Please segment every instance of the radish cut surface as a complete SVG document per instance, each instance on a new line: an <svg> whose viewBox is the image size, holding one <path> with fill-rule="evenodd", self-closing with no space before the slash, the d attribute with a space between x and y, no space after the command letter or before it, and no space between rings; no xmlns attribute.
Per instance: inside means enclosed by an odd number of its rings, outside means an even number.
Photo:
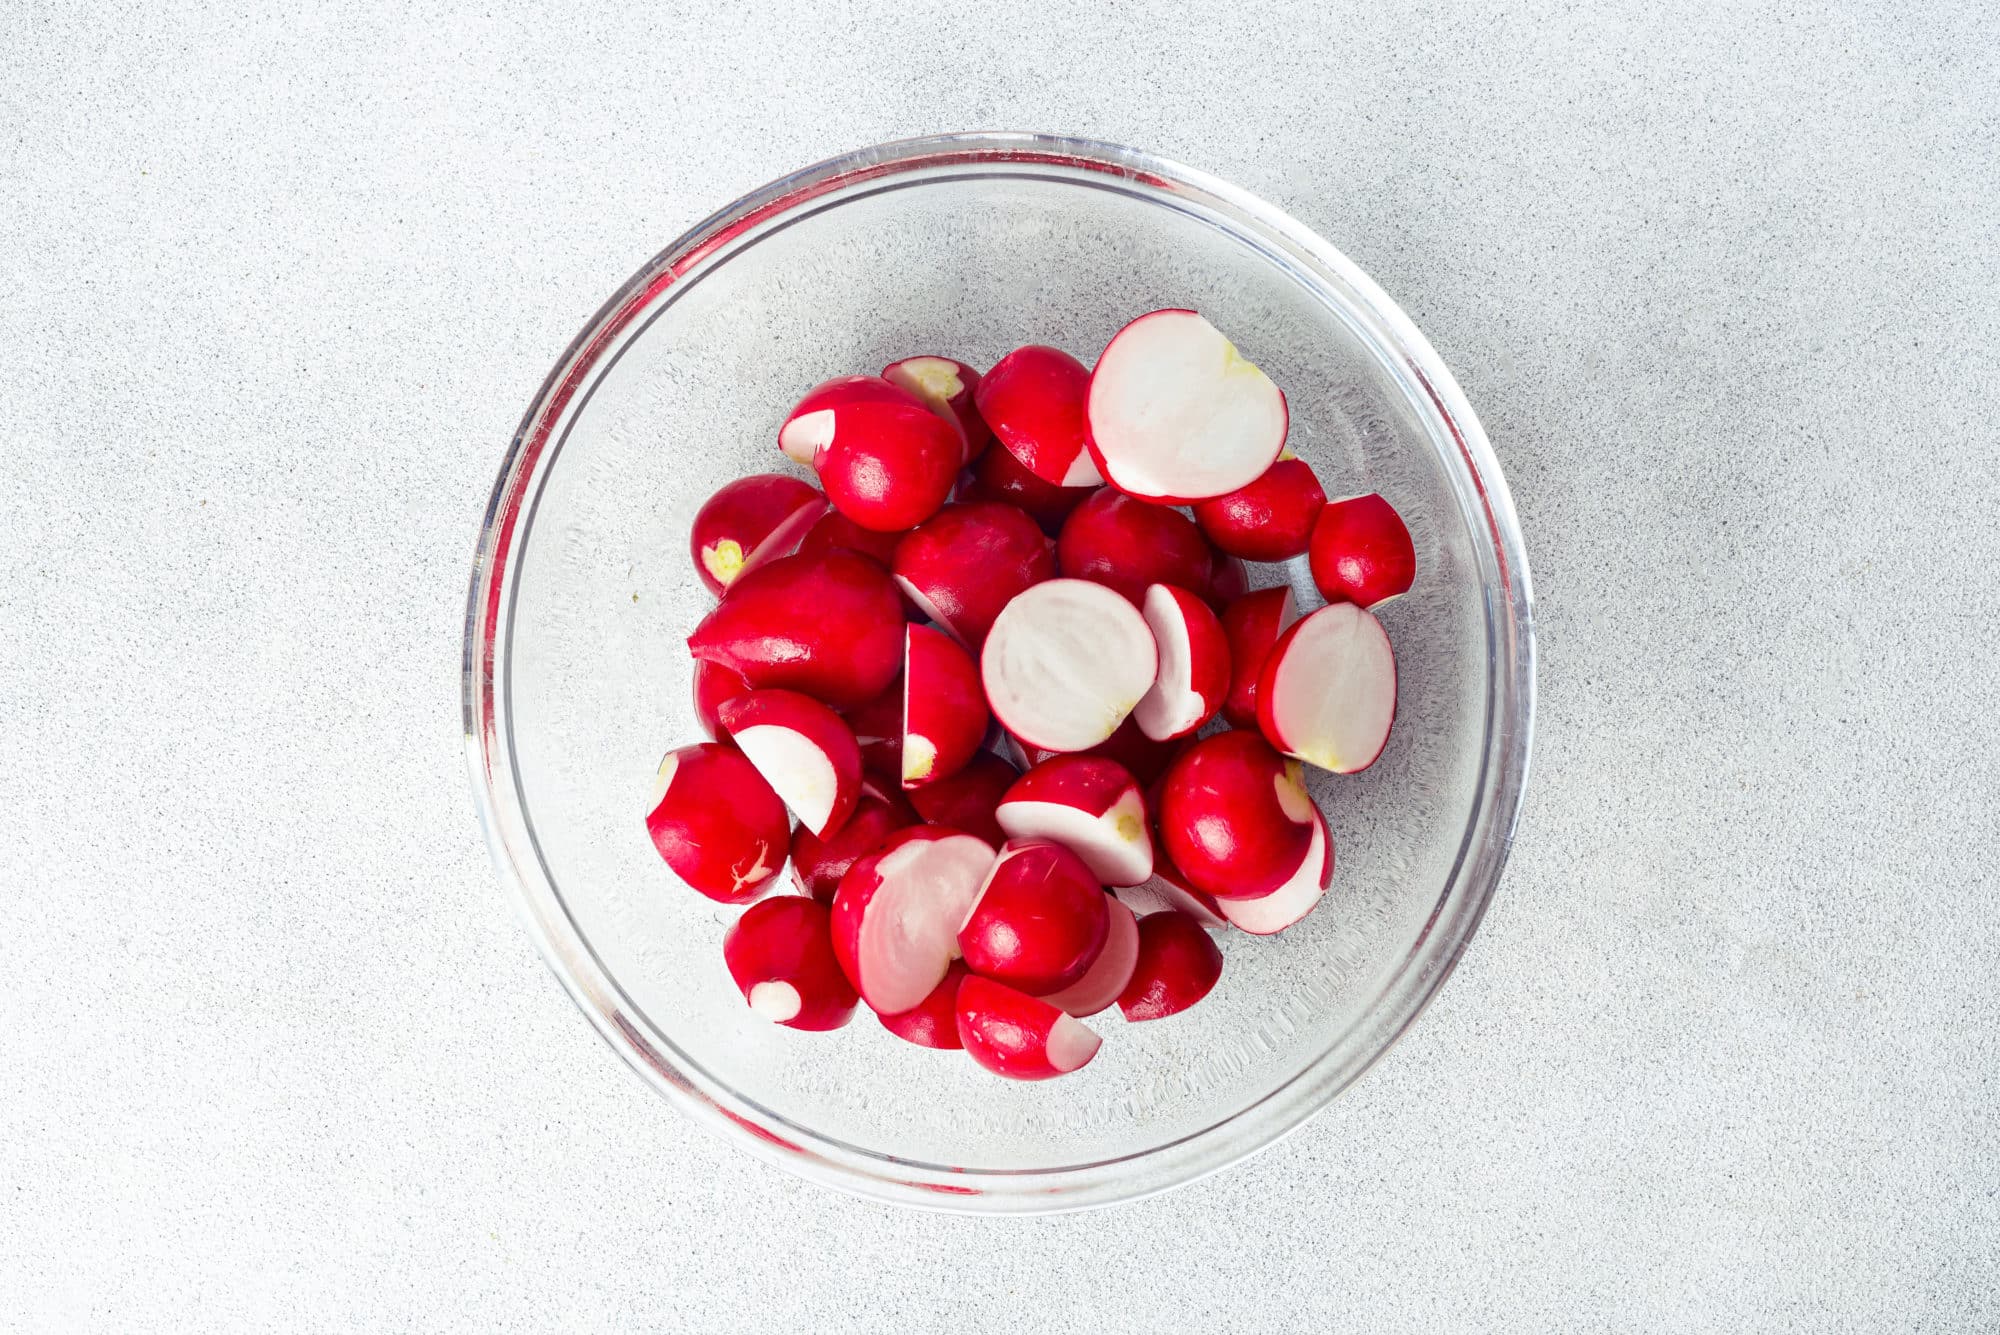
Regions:
<svg viewBox="0 0 2000 1335"><path fill-rule="evenodd" d="M1157 670L1157 651L1152 633L1140 613L1120 595L1104 586L1080 580L1056 579L1033 586L1014 598L995 621L981 655L982 677L989 705L1003 726L1026 743L1059 752L1080 751L1108 739L1152 685Z"/></svg>

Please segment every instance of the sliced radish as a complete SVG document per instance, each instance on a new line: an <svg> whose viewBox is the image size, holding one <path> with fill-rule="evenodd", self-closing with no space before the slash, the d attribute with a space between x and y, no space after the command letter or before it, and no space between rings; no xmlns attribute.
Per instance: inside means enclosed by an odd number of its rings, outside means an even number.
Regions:
<svg viewBox="0 0 2000 1335"><path fill-rule="evenodd" d="M982 652L981 671L988 702L1001 724L1026 743L1056 751L1081 751L1108 739L1152 685L1158 666L1157 647L1142 615L1121 596L1101 585L1077 579L1056 579L1037 584L1016 596L995 621Z"/></svg>
<svg viewBox="0 0 2000 1335"><path fill-rule="evenodd" d="M885 367L882 374L884 379L924 400L933 410L954 420L962 431L965 442L964 462L969 463L982 454L991 440L991 432L975 407L975 395L981 379L977 371L961 362L938 356L925 355L906 358Z"/></svg>
<svg viewBox="0 0 2000 1335"><path fill-rule="evenodd" d="M1323 813L1318 813L1310 845L1298 869L1275 892L1256 899L1219 901L1220 912L1235 926L1254 935L1270 935L1278 933L1300 921L1318 904L1330 886L1334 869L1334 844Z"/></svg>
<svg viewBox="0 0 2000 1335"><path fill-rule="evenodd" d="M753 688L741 674L719 664L697 660L693 672L693 705L698 724L706 736L713 741L727 736L719 717L721 707L736 697L746 694Z"/></svg>
<svg viewBox="0 0 2000 1335"><path fill-rule="evenodd" d="M732 668L757 688L793 688L835 706L858 704L880 693L896 675L902 660L904 616L895 581L874 562L851 551L835 550L818 554L785 557L738 578L726 598L699 623L687 642L695 658Z"/></svg>
<svg viewBox="0 0 2000 1335"><path fill-rule="evenodd" d="M1180 504L1223 495L1250 484L1276 461L1284 447L1289 421L1284 394L1205 319L1192 310L1161 310L1137 318L1112 338L1091 375L1087 403L1091 455L1106 480L1120 490L1143 499Z"/></svg>
<svg viewBox="0 0 2000 1335"><path fill-rule="evenodd" d="M1100 1012L1117 1000L1132 976L1138 958L1139 940L1137 921L1131 909L1117 900L1107 896L1108 927L1104 945L1083 977L1068 987L1045 995L1041 999L1080 1019Z"/></svg>
<svg viewBox="0 0 2000 1335"><path fill-rule="evenodd" d="M1227 721L1239 729L1257 729L1257 692L1263 669L1276 642L1299 617L1290 586L1278 586L1250 592L1228 605L1220 617L1230 655L1232 681L1221 712Z"/></svg>
<svg viewBox="0 0 2000 1335"><path fill-rule="evenodd" d="M1313 612L1284 632L1266 660L1257 691L1258 724L1266 737L1286 754L1336 773L1355 773L1377 760L1388 739L1396 711L1397 677L1394 653L1386 632L1374 616L1353 603L1335 603Z"/></svg>
<svg viewBox="0 0 2000 1335"><path fill-rule="evenodd" d="M859 859L843 878L832 909L833 946L844 972L871 1008L882 1014L898 1014L918 1006L944 977L957 951L956 933L980 890L995 858L993 847L970 835L938 825L899 830L876 852Z"/></svg>
<svg viewBox="0 0 2000 1335"><path fill-rule="evenodd" d="M894 1015L877 1015L884 1028L896 1036L919 1046L936 1049L957 1050L964 1046L958 1034L956 1020L956 1005L959 986L969 973L962 961L953 960L944 977L916 1007Z"/></svg>
<svg viewBox="0 0 2000 1335"><path fill-rule="evenodd" d="M1199 740L1180 756L1161 781L1158 825L1167 856L1192 885L1219 899L1253 899L1274 891L1295 872L1311 840L1316 813L1295 763L1288 763L1256 732L1230 731Z"/></svg>
<svg viewBox="0 0 2000 1335"><path fill-rule="evenodd" d="M727 931L723 940L724 963L752 1011L773 1022L801 1030L822 1031L840 1028L850 1021L858 998L856 992L840 968L833 949L827 906L805 897L785 895L753 904Z"/></svg>
<svg viewBox="0 0 2000 1335"><path fill-rule="evenodd" d="M718 489L698 511L690 528L690 550L698 576L711 592L721 594L741 573L747 556L783 521L802 508L824 506L824 497L808 483L783 474L761 474L739 478Z"/></svg>
<svg viewBox="0 0 2000 1335"><path fill-rule="evenodd" d="M1010 450L988 449L976 462L971 483L961 488L960 499L966 501L995 501L1014 504L1024 511L1046 532L1054 536L1072 510L1100 488L1096 486L1062 487L1043 481L1016 458Z"/></svg>
<svg viewBox="0 0 2000 1335"><path fill-rule="evenodd" d="M1152 584L1146 592L1142 610L1159 649L1159 661L1153 686L1134 709L1133 720L1149 738L1168 742L1197 731L1220 711L1230 690L1232 677L1228 641L1216 613L1194 592L1167 584Z"/></svg>
<svg viewBox="0 0 2000 1335"><path fill-rule="evenodd" d="M1208 583L1205 587L1205 598L1218 613L1249 591L1248 572L1242 560L1217 550L1212 553L1213 559Z"/></svg>
<svg viewBox="0 0 2000 1335"><path fill-rule="evenodd" d="M887 570L891 565L896 548L904 534L900 532L879 532L864 528L837 510L825 509L818 515L796 545L796 553L815 554L836 549L850 550L868 556Z"/></svg>
<svg viewBox="0 0 2000 1335"><path fill-rule="evenodd" d="M1134 1022L1160 1019L1184 1011L1204 998L1218 982L1224 964L1221 952L1198 921L1188 914L1173 911L1149 914L1139 920L1137 957L1131 978L1117 1000L1126 1020Z"/></svg>
<svg viewBox="0 0 2000 1335"><path fill-rule="evenodd" d="M1281 457L1253 482L1227 494L1199 502L1193 508L1194 519L1219 550L1239 558L1263 562L1281 562L1306 554L1315 523L1327 499L1311 467L1295 456Z"/></svg>
<svg viewBox="0 0 2000 1335"><path fill-rule="evenodd" d="M901 782L901 757L903 718L903 684L899 675L883 692L869 700L846 709L843 715L855 735L861 754L865 774L899 790Z"/></svg>
<svg viewBox="0 0 2000 1335"><path fill-rule="evenodd" d="M842 878L855 861L876 851L893 833L916 823L915 814L898 800L894 805L880 796L861 796L853 813L832 836L823 840L802 824L793 830L790 845L791 873L801 892L823 903L831 904Z"/></svg>
<svg viewBox="0 0 2000 1335"><path fill-rule="evenodd" d="M1029 345L1012 351L984 375L976 392L977 411L1006 449L1042 481L1061 487L1095 486L1104 481L1088 452L1085 403L1091 372L1067 353L1042 345Z"/></svg>
<svg viewBox="0 0 2000 1335"><path fill-rule="evenodd" d="M1138 606L1149 584L1163 582L1196 589L1206 586L1212 570L1212 549L1195 524L1179 511L1137 500L1106 487L1079 505L1066 521L1057 542L1056 559L1061 575L1104 583Z"/></svg>
<svg viewBox="0 0 2000 1335"><path fill-rule="evenodd" d="M891 568L902 591L929 617L974 651L979 650L999 613L1017 594L1055 575L1055 562L1046 538L1024 512L1007 504L987 502L951 504L905 537L898 546Z"/></svg>
<svg viewBox="0 0 2000 1335"><path fill-rule="evenodd" d="M1107 896L1086 865L1065 846L1048 839L1011 839L1001 847L957 935L959 951L973 973L1001 981L1036 995L1057 991L1080 980L1103 947L1108 929Z"/></svg>
<svg viewBox="0 0 2000 1335"><path fill-rule="evenodd" d="M999 801L1018 776L1018 770L1001 757L982 750L958 773L907 792L908 801L926 821L963 830L996 846L1007 838L994 815Z"/></svg>
<svg viewBox="0 0 2000 1335"><path fill-rule="evenodd" d="M1112 886L1138 885L1153 875L1153 851L1146 803L1137 778L1113 760L1079 755L1059 755L1042 762L1015 781L1003 796L995 813L1000 826L1013 839L1041 838L1057 841L1080 857L1097 881Z"/></svg>
<svg viewBox="0 0 2000 1335"><path fill-rule="evenodd" d="M732 739L804 826L823 839L839 829L852 813L859 796L862 766L858 746L850 727L827 706L797 691L765 688L740 696L723 707L721 717Z"/></svg>
<svg viewBox="0 0 2000 1335"><path fill-rule="evenodd" d="M735 747L709 741L684 747L667 755L659 769L653 807L647 818L647 829L659 854L682 880L700 893L723 903L743 903L755 897L783 865L790 830L784 804L757 770Z"/></svg>
<svg viewBox="0 0 2000 1335"><path fill-rule="evenodd" d="M963 1046L977 1064L1000 1075L1017 1080L1046 1080L1081 1068L1096 1055L1102 1039L1081 1022L1050 1003L993 980L970 973L960 985L957 997L956 1024Z"/></svg>
<svg viewBox="0 0 2000 1335"><path fill-rule="evenodd" d="M1405 522L1390 504L1376 493L1331 501L1319 514L1310 537L1310 568L1316 586L1329 602L1351 602L1368 609L1408 591L1415 579L1415 549Z"/></svg>
<svg viewBox="0 0 2000 1335"><path fill-rule="evenodd" d="M905 789L920 787L959 772L980 749L990 722L977 667L963 648L944 633L928 626L907 627L901 779Z"/></svg>

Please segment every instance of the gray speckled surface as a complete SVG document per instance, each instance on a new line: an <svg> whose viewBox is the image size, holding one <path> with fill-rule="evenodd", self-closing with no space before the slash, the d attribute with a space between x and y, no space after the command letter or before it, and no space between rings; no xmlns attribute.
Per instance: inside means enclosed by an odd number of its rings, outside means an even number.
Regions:
<svg viewBox="0 0 2000 1335"><path fill-rule="evenodd" d="M1184 29L1167 6L827 7L814 19L763 6L598 17L564 8L348 6L282 19L260 8L30 4L0 14L0 734L0 1318L9 1328L1158 1329L1172 1322L1269 1330L1984 1330L2000 1324L1997 659L2000 457L2000 26L1986 4L1806 5L1249 6ZM1511 873L1462 969L1412 1036L1334 1108L1250 1164L1166 1197L1105 1213L1015 1223L921 1218L821 1193L696 1134L613 1060L540 964L496 886L463 787L456 688L464 568L495 463L524 403L581 320L649 253L711 207L797 164L883 137L986 124L1062 130L1140 144L1222 174L1294 211L1369 269L1453 363L1507 467L1535 563L1543 667L1537 762Z"/></svg>

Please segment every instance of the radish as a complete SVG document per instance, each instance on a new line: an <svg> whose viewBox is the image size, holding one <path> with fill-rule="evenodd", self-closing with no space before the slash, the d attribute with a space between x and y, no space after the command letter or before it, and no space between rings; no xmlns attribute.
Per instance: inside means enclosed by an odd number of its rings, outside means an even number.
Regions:
<svg viewBox="0 0 2000 1335"><path fill-rule="evenodd" d="M864 773L894 788L900 788L902 771L903 683L899 675L883 692L869 700L846 709L843 715L854 734L861 753Z"/></svg>
<svg viewBox="0 0 2000 1335"><path fill-rule="evenodd" d="M862 760L851 728L827 706L799 692L779 689L754 690L727 703L719 713L734 742L803 825L822 840L839 829L852 813L859 796Z"/></svg>
<svg viewBox="0 0 2000 1335"><path fill-rule="evenodd" d="M1212 567L1212 550L1195 523L1176 510L1138 500L1107 488L1100 490L1076 508L1063 525L1055 552L1060 574L1110 586L1137 606L1151 583L1169 583L1199 590L1208 584Z"/></svg>
<svg viewBox="0 0 2000 1335"><path fill-rule="evenodd" d="M1137 961L1139 944L1137 921L1131 909L1117 900L1106 895L1108 922L1105 943L1085 974L1076 983L1040 998L1072 1015L1081 1018L1098 1013L1116 1001L1130 980Z"/></svg>
<svg viewBox="0 0 2000 1335"><path fill-rule="evenodd" d="M991 439L991 432L975 407L975 394L981 379L977 371L961 362L938 356L923 355L903 359L884 367L882 375L885 380L923 400L934 411L955 421L965 440L964 462L970 463L984 452Z"/></svg>
<svg viewBox="0 0 2000 1335"><path fill-rule="evenodd" d="M1102 585L1075 579L1055 579L1038 584L1017 595L996 618L980 657L986 697L1000 723L1025 743L1057 751L1081 751L1108 739L1152 685L1158 666L1157 648L1143 617L1126 599Z"/></svg>
<svg viewBox="0 0 2000 1335"><path fill-rule="evenodd" d="M1395 509L1377 493L1331 501L1320 513L1310 535L1310 568L1316 586L1329 602L1350 602L1369 609L1408 591L1415 578L1415 551L1409 531Z"/></svg>
<svg viewBox="0 0 2000 1335"><path fill-rule="evenodd" d="M765 538L747 553L738 575L739 579L783 557L792 555L798 551L805 536L813 530L827 514L836 514L821 495L814 504L802 506L778 523Z"/></svg>
<svg viewBox="0 0 2000 1335"><path fill-rule="evenodd" d="M1265 662L1257 690L1258 723L1266 738L1287 754L1336 773L1355 773L1372 765L1386 745L1396 710L1397 678L1394 654L1385 630L1373 615L1352 603L1337 603L1321 608L1294 624L1277 642Z"/></svg>
<svg viewBox="0 0 2000 1335"><path fill-rule="evenodd" d="M739 478L718 489L698 511L690 528L690 552L700 579L711 592L720 594L741 574L746 556L765 540L780 523L802 508L824 506L824 497L805 481L781 474L762 474Z"/></svg>
<svg viewBox="0 0 2000 1335"><path fill-rule="evenodd" d="M901 780L904 788L915 788L956 774L978 753L990 722L977 667L965 650L942 632L924 625L907 627L901 755Z"/></svg>
<svg viewBox="0 0 2000 1335"><path fill-rule="evenodd" d="M1138 782L1123 766L1104 758L1061 754L1042 762L1015 781L1002 797L995 814L1000 827L1013 839L1043 838L1057 841L1076 854L1101 884L1131 887L1147 880L1153 873L1153 848L1147 825L1147 807Z"/></svg>
<svg viewBox="0 0 2000 1335"><path fill-rule="evenodd" d="M818 554L784 557L737 579L726 598L701 621L687 642L694 657L733 669L756 687L797 689L834 706L860 703L880 693L896 675L902 659L904 617L895 581L874 562L854 552L836 550Z"/></svg>
<svg viewBox="0 0 2000 1335"><path fill-rule="evenodd" d="M1054 576L1055 564L1046 538L1024 512L1008 504L975 502L949 505L900 541L891 566L900 589L932 620L937 622L968 648L977 652L1003 608L1019 593Z"/></svg>
<svg viewBox="0 0 2000 1335"><path fill-rule="evenodd" d="M815 519L797 543L795 551L800 554L816 554L835 549L846 549L869 557L886 569L890 567L897 546L904 535L900 532L879 532L864 528L837 510L825 509Z"/></svg>
<svg viewBox="0 0 2000 1335"><path fill-rule="evenodd" d="M1100 489L1095 486L1062 487L1043 481L1016 458L1010 450L988 449L975 463L971 482L960 489L959 499L963 501L996 501L1010 503L1022 509L1047 533L1054 535L1077 505Z"/></svg>
<svg viewBox="0 0 2000 1335"><path fill-rule="evenodd" d="M1230 691L1232 676L1228 641L1217 615L1200 597L1184 588L1158 583L1149 586L1141 609L1158 645L1159 661L1154 683L1133 711L1133 722L1150 738L1167 742L1194 733L1220 711Z"/></svg>
<svg viewBox="0 0 2000 1335"><path fill-rule="evenodd" d="M1215 549L1212 554L1213 558L1208 582L1205 587L1205 598L1219 614L1231 603L1249 591L1248 572L1242 560Z"/></svg>
<svg viewBox="0 0 2000 1335"><path fill-rule="evenodd" d="M957 996L960 985L969 973L962 961L952 960L944 977L915 1008L892 1015L877 1015L883 1027L896 1036L919 1046L937 1049L958 1050L964 1046L958 1034L956 1019Z"/></svg>
<svg viewBox="0 0 2000 1335"><path fill-rule="evenodd" d="M980 415L1006 449L1042 481L1061 487L1097 486L1104 481L1088 452L1084 402L1092 373L1078 361L1056 348L1033 344L1012 351L984 375L974 397Z"/></svg>
<svg viewBox="0 0 2000 1335"><path fill-rule="evenodd" d="M1219 899L1257 898L1276 889L1295 872L1309 845L1316 815L1295 761L1289 763L1255 732L1231 731L1199 740L1178 758L1161 781L1157 823L1167 855L1191 885Z"/></svg>
<svg viewBox="0 0 2000 1335"><path fill-rule="evenodd" d="M1018 771L1000 756L982 750L958 773L909 791L908 801L925 821L957 828L997 846L1007 837L995 818L998 802L1018 776Z"/></svg>
<svg viewBox="0 0 2000 1335"><path fill-rule="evenodd" d="M1138 921L1138 954L1131 978L1117 1000L1125 1019L1134 1022L1160 1019L1184 1011L1204 998L1218 982L1224 962L1220 951L1199 922L1187 914L1172 911L1149 914Z"/></svg>
<svg viewBox="0 0 2000 1335"><path fill-rule="evenodd" d="M1048 839L1011 839L1001 847L957 934L958 950L973 973L1010 984L1034 995L1058 991L1080 980L1103 947L1108 929L1107 897L1087 866L1066 847Z"/></svg>
<svg viewBox="0 0 2000 1335"><path fill-rule="evenodd" d="M972 906L996 857L992 847L975 837L946 827L924 826L897 831L875 852L856 861L842 879L832 910L833 948L844 972L873 1010L883 1014L897 1014L919 1006L942 979L957 951L956 932Z"/></svg>
<svg viewBox="0 0 2000 1335"><path fill-rule="evenodd" d="M1235 926L1254 935L1273 935L1303 919L1319 902L1330 886L1334 869L1334 846L1329 828L1322 812L1316 821L1308 851L1297 870L1276 891L1256 899L1219 901L1220 912Z"/></svg>
<svg viewBox="0 0 2000 1335"><path fill-rule="evenodd" d="M881 796L862 796L850 817L832 836L823 840L802 824L792 831L790 850L791 874L801 892L825 904L832 904L840 881L855 861L876 851L893 833L916 823L915 813L898 799L893 805Z"/></svg>
<svg viewBox="0 0 2000 1335"><path fill-rule="evenodd" d="M1102 1039L1081 1022L1050 1003L993 980L970 973L960 985L957 996L956 1025L963 1047L977 1064L1000 1075L1017 1080L1046 1080L1081 1068L1096 1055Z"/></svg>
<svg viewBox="0 0 2000 1335"><path fill-rule="evenodd" d="M780 447L790 456L813 467L834 507L864 528L880 531L907 530L936 511L947 499L966 454L964 432L950 415L934 412L922 399L877 377L848 376L817 386L796 405L779 432Z"/></svg>
<svg viewBox="0 0 2000 1335"><path fill-rule="evenodd" d="M742 903L754 898L783 865L790 826L783 803L750 761L732 746L710 742L687 746L668 754L660 766L653 807L647 818L647 829L660 856L683 881L700 893L723 903Z"/></svg>
<svg viewBox="0 0 2000 1335"><path fill-rule="evenodd" d="M1220 901L1190 885L1156 848L1155 876L1141 886L1117 890L1118 897L1137 912L1171 909L1189 914L1205 927L1220 929L1231 925L1220 909Z"/></svg>
<svg viewBox="0 0 2000 1335"><path fill-rule="evenodd" d="M1273 646L1298 616L1295 600L1288 585L1256 590L1227 605L1220 619L1230 655L1232 680L1222 711L1224 718L1236 728L1257 729L1257 692L1263 669Z"/></svg>
<svg viewBox="0 0 2000 1335"><path fill-rule="evenodd" d="M829 914L826 906L808 898L787 895L767 899L750 907L727 931L722 942L727 969L752 1010L770 1021L800 1030L823 1031L841 1028L851 1019L858 995L839 967L832 946Z"/></svg>
<svg viewBox="0 0 2000 1335"><path fill-rule="evenodd" d="M1286 398L1263 372L1241 357L1232 343L1195 311L1169 309L1143 315L1120 330L1103 351L1090 378L1087 406L1090 454L1105 479L1120 491L1147 500L1179 504L1220 496L1252 483L1280 457L1288 430Z"/></svg>
<svg viewBox="0 0 2000 1335"><path fill-rule="evenodd" d="M879 376L857 374L835 377L816 386L796 403L779 429L778 442L781 451L796 462L815 469L823 452L834 443L837 428L844 423L852 430L879 429L886 420L896 419L913 407L931 411L928 403L920 396Z"/></svg>
<svg viewBox="0 0 2000 1335"><path fill-rule="evenodd" d="M693 705L698 725L707 737L713 740L727 737L727 732L719 719L719 709L731 700L751 691L750 684L742 675L720 664L696 660L692 683Z"/></svg>
<svg viewBox="0 0 2000 1335"><path fill-rule="evenodd" d="M1327 498L1311 467L1298 457L1286 455L1245 487L1193 505L1194 519L1217 549L1241 559L1278 563L1307 553L1313 529Z"/></svg>
<svg viewBox="0 0 2000 1335"><path fill-rule="evenodd" d="M1129 716L1105 741L1075 754L1112 760L1123 766L1143 785L1152 785L1187 745L1187 741L1161 742L1147 737ZM1009 749L1023 768L1031 768L1059 754L1068 754L1030 745L1008 733Z"/></svg>

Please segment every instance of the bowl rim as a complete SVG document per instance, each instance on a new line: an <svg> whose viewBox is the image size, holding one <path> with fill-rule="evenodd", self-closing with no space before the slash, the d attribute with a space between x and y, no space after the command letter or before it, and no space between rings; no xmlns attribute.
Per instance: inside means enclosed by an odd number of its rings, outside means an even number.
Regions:
<svg viewBox="0 0 2000 1335"><path fill-rule="evenodd" d="M874 1200L957 1213L1051 1213L1144 1198L1229 1167L1295 1130L1363 1074L1406 1033L1452 971L1478 926L1506 862L1529 768L1535 688L1532 594L1524 543L1508 489L1479 421L1443 362L1400 308L1336 248L1284 212L1219 178L1148 152L1087 139L1031 133L976 131L876 144L805 167L753 191L700 221L648 261L596 311L546 376L510 442L482 520L467 599L461 682L468 767L490 854L545 962L603 1039L647 1082L693 1119L757 1157L817 1183ZM850 1146L789 1122L695 1069L676 1064L641 1030L638 1014L570 918L536 848L519 786L505 704L507 659L496 647L512 627L512 558L530 529L548 446L585 385L611 364L657 298L677 283L691 281L774 229L893 176L968 176L982 169L1113 188L1151 202L1212 216L1346 319L1402 388L1439 450L1463 466L1448 471L1467 520L1482 519L1490 542L1478 545L1490 663L1478 798L1444 888L1408 952L1356 1024L1307 1066L1245 1108L1193 1133L1118 1158L1046 1169L986 1170L923 1164Z"/></svg>

